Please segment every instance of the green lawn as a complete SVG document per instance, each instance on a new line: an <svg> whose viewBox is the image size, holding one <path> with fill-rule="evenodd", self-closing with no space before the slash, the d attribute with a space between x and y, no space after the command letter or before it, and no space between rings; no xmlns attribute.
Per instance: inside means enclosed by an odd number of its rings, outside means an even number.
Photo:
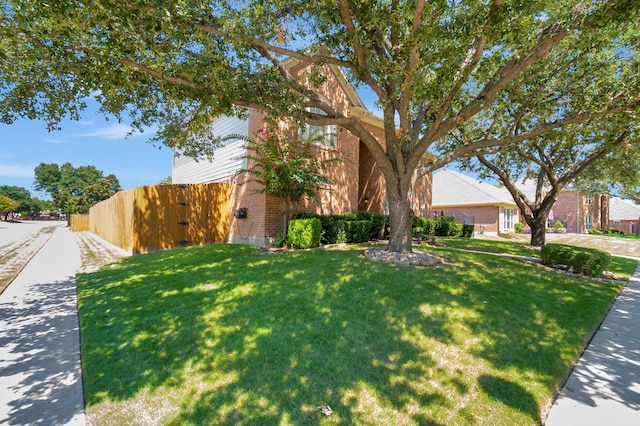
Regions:
<svg viewBox="0 0 640 426"><path fill-rule="evenodd" d="M436 241L448 247L493 253L502 253L514 255L540 257L540 249L530 247L527 242L504 240L494 240L475 238L455 238L437 237Z"/></svg>
<svg viewBox="0 0 640 426"><path fill-rule="evenodd" d="M184 248L131 257L98 272L78 275L78 284L86 410L90 424L159 424L293 424L541 424L545 412L591 334L622 285L566 276L510 259L440 248L448 263L431 269L371 262L361 256L362 247L265 254L250 246L215 245ZM314 408L327 404L335 411L328 417Z"/></svg>

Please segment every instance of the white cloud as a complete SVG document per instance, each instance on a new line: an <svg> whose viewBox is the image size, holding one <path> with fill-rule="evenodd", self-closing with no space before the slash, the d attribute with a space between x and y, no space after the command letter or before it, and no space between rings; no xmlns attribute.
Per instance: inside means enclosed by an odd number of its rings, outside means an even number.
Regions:
<svg viewBox="0 0 640 426"><path fill-rule="evenodd" d="M131 126L123 124L114 124L109 126L95 129L91 132L78 134L75 136L87 137L91 137L114 140L118 139L122 139L126 138L130 134L132 130ZM134 134L130 136L138 135Z"/></svg>
<svg viewBox="0 0 640 426"><path fill-rule="evenodd" d="M44 142L55 144L60 144L64 143L64 141L59 139L54 139L48 138L44 140L46 141Z"/></svg>
<svg viewBox="0 0 640 426"><path fill-rule="evenodd" d="M7 177L27 178L34 177L34 167L20 166L0 164L0 176Z"/></svg>
<svg viewBox="0 0 640 426"><path fill-rule="evenodd" d="M95 129L92 132L76 134L75 136L86 137L91 137L114 140L143 135L150 136L149 129L147 129L144 134L139 132L131 133L134 129L130 126L125 124L114 124L109 126Z"/></svg>

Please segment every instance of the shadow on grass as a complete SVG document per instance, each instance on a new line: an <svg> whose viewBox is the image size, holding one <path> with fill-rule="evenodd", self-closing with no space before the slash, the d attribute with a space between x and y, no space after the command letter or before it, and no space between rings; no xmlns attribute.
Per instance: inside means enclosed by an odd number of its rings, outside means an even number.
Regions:
<svg viewBox="0 0 640 426"><path fill-rule="evenodd" d="M475 254L457 254L457 264L433 269L411 268L369 262L352 251L308 251L274 255L258 254L253 246L215 245L180 249L126 259L114 268L78 277L83 351L83 368L87 406L131 399L143 389L171 388L184 390L177 416L172 417L172 424L274 424L278 423L395 424L405 423L442 424L459 421L475 407L454 406L472 391L477 378L467 375L467 366L483 360L494 369L510 369L522 374L533 373L542 378L529 390L516 385L521 396L511 401L500 393L510 386L492 386L492 374L481 376L478 385L492 397L512 408L515 423L540 424L541 394L550 397L596 316L592 314L582 326L584 303L597 310L612 292L584 280L553 281L550 274L518 263L511 264L499 274L494 274L508 261ZM330 405L335 413L326 419L314 408L320 405ZM438 353L450 348L461 351L460 359Z"/></svg>

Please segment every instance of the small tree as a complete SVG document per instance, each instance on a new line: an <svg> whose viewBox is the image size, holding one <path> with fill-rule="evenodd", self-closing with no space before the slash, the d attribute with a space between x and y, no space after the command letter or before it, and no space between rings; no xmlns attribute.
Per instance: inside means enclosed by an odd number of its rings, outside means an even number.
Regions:
<svg viewBox="0 0 640 426"><path fill-rule="evenodd" d="M4 214L4 221L8 220L9 214L15 211L19 207L19 203L17 201L13 200L7 196L1 194L0 199L0 212Z"/></svg>
<svg viewBox="0 0 640 426"><path fill-rule="evenodd" d="M317 138L312 137L306 138L300 135L284 134L271 130L260 129L256 139L235 135L228 137L244 139L247 143L247 153L245 157L248 161L248 167L240 172L250 174L250 180L258 183L261 187L258 192L274 195L280 199L283 211L283 229L286 234L288 221L295 215L301 202L305 199L318 200L318 193L327 180L322 174L330 167L339 164L343 161L337 149L331 148L320 153L314 151L321 148L314 146Z"/></svg>

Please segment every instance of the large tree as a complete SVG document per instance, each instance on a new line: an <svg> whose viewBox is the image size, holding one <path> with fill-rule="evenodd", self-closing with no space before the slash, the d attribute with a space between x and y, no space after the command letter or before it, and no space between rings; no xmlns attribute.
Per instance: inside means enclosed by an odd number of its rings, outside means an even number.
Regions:
<svg viewBox="0 0 640 426"><path fill-rule="evenodd" d="M93 166L81 166L75 167L68 161L60 166L55 163L40 163L34 170L35 177L34 186L36 190L48 193L53 200L57 208L69 213L85 213L94 204L111 196L121 189L118 179L114 174L104 177L103 172Z"/></svg>
<svg viewBox="0 0 640 426"><path fill-rule="evenodd" d="M186 0L178 2L146 1L55 2L4 0L0 20L0 119L8 123L22 116L47 118L51 129L67 114L77 118L87 96L95 92L104 110L123 118L129 113L136 128L158 124L157 140L188 154L201 155L215 147L206 134L212 117L239 112L238 107L254 107L276 117L288 116L315 125L338 124L358 137L373 155L386 181L386 192L390 213L390 251L410 251L412 215L409 198L415 179L484 147L514 144L572 124L638 109L638 55L639 13L637 0L534 0L523 2L497 0L441 1L278 0L267 2L260 0L213 2ZM357 87L368 89L382 110L385 141L378 141L356 116L342 114L287 65L291 59L311 70L313 84L322 84L322 65L331 64L341 68ZM458 130L478 135L460 144L444 137ZM561 90L553 96L542 100L533 95L551 84ZM533 121L527 112L542 105L550 114ZM528 124L516 134L510 131L509 119ZM521 116L504 115L507 108L520 110ZM430 161L422 161L426 151L435 154ZM593 66L599 59L603 66Z"/></svg>
<svg viewBox="0 0 640 426"><path fill-rule="evenodd" d="M547 219L560 191L570 184L580 186L585 193L608 192L617 183L632 179L637 179L640 154L640 145L632 143L638 136L632 120L602 120L567 127L561 131L551 131L543 136L501 149L497 152L485 151L476 156L477 163L470 161L465 165L477 172L491 175L508 189L519 208L525 221L531 229L531 245L542 246L545 242Z"/></svg>

